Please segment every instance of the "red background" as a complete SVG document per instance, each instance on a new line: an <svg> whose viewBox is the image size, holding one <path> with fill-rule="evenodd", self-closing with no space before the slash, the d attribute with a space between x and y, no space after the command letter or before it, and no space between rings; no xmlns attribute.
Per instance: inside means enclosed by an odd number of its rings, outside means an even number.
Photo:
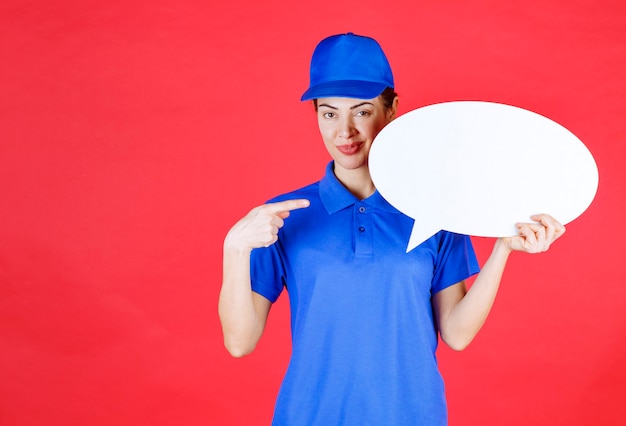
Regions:
<svg viewBox="0 0 626 426"><path fill-rule="evenodd" d="M401 112L436 102L473 99L509 103L539 112L569 128L588 145L600 169L600 187L595 201L584 215L569 225L567 234L546 255L513 255L491 317L473 344L461 354L440 348L440 363L447 385L451 425L617 425L624 418L626 329L624 276L626 87L626 3L620 0L578 1L543 0L515 1L380 2L198 1L3 1L0 7L0 424L5 425L268 425L276 393L289 356L288 305L282 298L273 310L266 334L254 355L232 360L223 349L216 304L221 280L221 243L226 232L239 217L267 198L321 178L328 157L321 142L310 104L298 102L308 80L308 62L316 42L327 35L348 31L375 36L384 47L394 68ZM484 261L494 241L475 238L478 255ZM528 169L511 173L533 173L532 158L541 152L516 152L528 158Z"/></svg>

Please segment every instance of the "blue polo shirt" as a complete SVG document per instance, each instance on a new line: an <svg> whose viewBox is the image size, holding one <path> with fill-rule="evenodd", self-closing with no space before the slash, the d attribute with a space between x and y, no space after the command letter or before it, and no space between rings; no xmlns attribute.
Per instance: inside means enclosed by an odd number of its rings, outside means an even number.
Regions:
<svg viewBox="0 0 626 426"><path fill-rule="evenodd" d="M469 237L441 231L407 254L406 249L414 220L395 209L377 192L364 200L357 199L335 178L331 161L321 181L271 200L271 202L300 198L310 199L310 207L293 211L280 231L278 241L271 247L253 250L251 260L252 289L273 302L287 288L291 310L292 348L291 359L276 402L273 425L427 425L447 425L447 413L443 381L438 369L435 354L438 340L431 302L433 294L478 272L479 268Z"/></svg>

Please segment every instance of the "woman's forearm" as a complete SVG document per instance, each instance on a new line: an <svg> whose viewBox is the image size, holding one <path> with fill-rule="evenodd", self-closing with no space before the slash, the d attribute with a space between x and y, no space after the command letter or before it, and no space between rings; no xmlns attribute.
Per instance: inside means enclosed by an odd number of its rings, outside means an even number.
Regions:
<svg viewBox="0 0 626 426"><path fill-rule="evenodd" d="M225 247L223 263L223 281L219 299L218 309L224 337L224 343L231 355L238 357L251 353L261 336L269 308L269 301L264 303L259 295L256 299L251 289L250 278L250 251L246 250L229 249Z"/></svg>
<svg viewBox="0 0 626 426"><path fill-rule="evenodd" d="M511 250L502 240L497 240L490 256L467 293L450 308L445 318L440 319L440 327L442 338L448 345L457 350L462 350L473 340L483 325L492 307L496 297L507 260Z"/></svg>

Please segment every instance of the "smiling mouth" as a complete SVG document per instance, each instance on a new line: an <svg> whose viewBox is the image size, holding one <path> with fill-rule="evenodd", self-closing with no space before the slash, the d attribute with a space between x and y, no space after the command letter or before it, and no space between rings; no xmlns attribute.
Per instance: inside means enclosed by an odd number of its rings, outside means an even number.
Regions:
<svg viewBox="0 0 626 426"><path fill-rule="evenodd" d="M340 152L347 155L351 155L357 152L361 146L363 144L361 143L354 143L350 144L341 145L337 146L337 148Z"/></svg>

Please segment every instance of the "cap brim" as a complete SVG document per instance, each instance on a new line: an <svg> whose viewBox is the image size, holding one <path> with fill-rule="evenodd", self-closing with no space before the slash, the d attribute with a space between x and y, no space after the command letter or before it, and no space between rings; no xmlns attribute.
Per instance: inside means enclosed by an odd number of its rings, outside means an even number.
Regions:
<svg viewBox="0 0 626 426"><path fill-rule="evenodd" d="M323 83L311 87L302 95L301 100L302 101L328 97L343 97L361 99L372 99L378 96L389 86L383 83L353 80L351 81L335 81Z"/></svg>

